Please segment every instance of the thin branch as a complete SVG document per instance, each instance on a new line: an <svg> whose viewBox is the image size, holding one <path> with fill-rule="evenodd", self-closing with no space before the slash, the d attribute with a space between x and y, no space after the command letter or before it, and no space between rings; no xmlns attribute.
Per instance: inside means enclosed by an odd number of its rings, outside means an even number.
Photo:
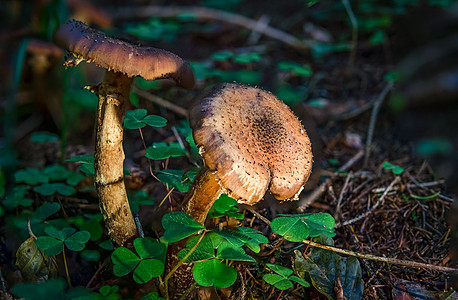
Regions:
<svg viewBox="0 0 458 300"><path fill-rule="evenodd" d="M340 227L352 224L366 217L374 211L383 201L385 197L393 188L393 186L399 182L400 182L401 177L397 176L396 177L390 184L372 208L364 213L350 220L344 222L340 222L335 225L336 228L340 228Z"/></svg>
<svg viewBox="0 0 458 300"><path fill-rule="evenodd" d="M352 176L352 174L350 171L347 175L344 185L342 188L337 202L336 211L335 215L336 219L340 219L341 211L341 203L343 199L343 196L347 187Z"/></svg>
<svg viewBox="0 0 458 300"><path fill-rule="evenodd" d="M320 244L307 240L303 240L302 242L311 246L315 247L320 248L342 254L352 256L359 258L371 260L393 264L401 265L414 268L420 268L429 269L442 272L458 272L458 269L447 267L434 265L412 261L395 259L396 258L383 257L370 254L363 254L347 250L325 245Z"/></svg>
<svg viewBox="0 0 458 300"><path fill-rule="evenodd" d="M370 123L369 124L367 137L366 144L366 148L364 161L363 166L366 167L370 156L370 153L375 125L379 111L384 100L389 92L393 89L394 83L390 80L382 91L378 96L377 99L374 103L373 109L371 115Z"/></svg>
<svg viewBox="0 0 458 300"><path fill-rule="evenodd" d="M309 196L304 198L300 200L299 205L297 209L297 211L301 213L305 211L306 208L323 194L331 183L331 178L327 178L321 185L312 192ZM361 159L364 154L364 149L362 149L356 153L351 159L340 168L341 171L347 171L354 164L360 159Z"/></svg>
<svg viewBox="0 0 458 300"><path fill-rule="evenodd" d="M342 254L347 255L353 256L359 258L372 260L389 263L390 264L396 264L414 268L421 268L430 269L443 272L458 272L458 269L453 268L421 263L413 261L401 260L393 258L382 257L374 255L368 254L363 254L351 251L344 249L334 247L320 244L307 240L303 240L302 242L313 247L316 247ZM257 212L253 210L252 212L260 219L270 226L271 222L263 216Z"/></svg>
<svg viewBox="0 0 458 300"><path fill-rule="evenodd" d="M132 8L130 7L125 7L113 13L117 19L139 18L162 17L166 18L169 17L190 17L201 20L219 21L239 26L264 35L282 42L300 51L304 51L314 47L318 44L316 41L304 39L304 40L299 39L285 32L266 24L265 26L259 26L259 21L237 14L210 8L194 6L144 6Z"/></svg>
<svg viewBox="0 0 458 300"><path fill-rule="evenodd" d="M183 116L188 117L188 111L185 109L179 106L159 97L152 94L144 90L142 90L135 86L133 86L131 90L140 96L153 103L168 109L173 112Z"/></svg>

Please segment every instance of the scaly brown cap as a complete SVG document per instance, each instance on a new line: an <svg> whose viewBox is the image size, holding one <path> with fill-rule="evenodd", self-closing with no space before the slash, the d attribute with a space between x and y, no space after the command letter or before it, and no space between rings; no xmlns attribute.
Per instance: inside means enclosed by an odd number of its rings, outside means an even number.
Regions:
<svg viewBox="0 0 458 300"><path fill-rule="evenodd" d="M190 121L194 139L201 152L207 166L214 174L220 185L228 195L236 199L239 203L254 204L262 198L268 188L278 200L296 199L309 177L312 167L312 154L310 141L301 123L287 106L270 93L256 88L238 84L225 83L216 87L205 97L191 108L190 115Z"/></svg>
<svg viewBox="0 0 458 300"><path fill-rule="evenodd" d="M193 87L195 83L195 78L190 64L171 52L160 49L135 45L131 43L110 37L100 32L89 27L80 21L70 20L58 28L54 36L54 39L57 45L68 50L78 58L94 63L101 67L118 72L123 73L129 77L140 76L148 80L171 78L175 81L178 86L189 89Z"/></svg>

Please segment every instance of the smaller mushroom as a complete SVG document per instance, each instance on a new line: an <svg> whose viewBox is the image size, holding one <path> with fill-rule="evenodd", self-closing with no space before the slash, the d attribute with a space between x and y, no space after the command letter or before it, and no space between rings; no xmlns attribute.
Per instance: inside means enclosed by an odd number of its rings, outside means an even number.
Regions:
<svg viewBox="0 0 458 300"><path fill-rule="evenodd" d="M189 117L194 139L206 165L201 169L185 199L184 211L192 216L196 221L203 223L211 206L222 193L226 193L240 203L252 205L261 200L268 189L279 200L296 200L311 172L313 160L310 141L301 123L289 108L272 94L257 88L238 84L225 83L217 86L191 108Z"/></svg>
<svg viewBox="0 0 458 300"><path fill-rule="evenodd" d="M54 36L55 42L61 47L68 50L75 58L66 61L67 66L77 64L84 60L91 62L108 70L102 83L89 89L98 95L99 101L97 112L95 158L95 182L100 201L100 207L105 219L105 224L112 240L115 244L120 245L136 234L136 226L130 209L124 182L123 171L124 152L122 142L124 113L129 104L129 94L133 76L141 76L148 80L167 78L173 79L177 85L186 88L194 87L195 80L192 70L189 64L176 55L165 50L140 46L107 36L100 32L89 27L83 23L75 20L71 20L59 27Z"/></svg>

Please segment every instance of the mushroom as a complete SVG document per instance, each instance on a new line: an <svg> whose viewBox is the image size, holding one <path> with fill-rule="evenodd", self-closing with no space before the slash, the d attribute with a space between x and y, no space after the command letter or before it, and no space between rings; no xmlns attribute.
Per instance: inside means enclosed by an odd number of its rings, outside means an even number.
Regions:
<svg viewBox="0 0 458 300"><path fill-rule="evenodd" d="M167 78L173 79L178 86L189 89L194 86L195 80L192 70L189 64L176 55L164 50L148 47L139 46L107 36L100 32L89 27L83 23L75 20L71 20L58 28L54 36L56 44L68 50L74 57L66 61L65 66L77 65L81 61L93 62L97 65L108 70L101 84L88 88L98 96L99 100L97 111L95 157L95 183L100 202L100 207L105 219L105 223L112 241L118 245L122 245L128 239L137 234L136 226L129 205L124 182L123 171L124 152L122 144L123 136L123 122L126 109L129 104L129 94L133 77L140 76L148 80Z"/></svg>
<svg viewBox="0 0 458 300"><path fill-rule="evenodd" d="M289 108L272 94L257 88L238 84L224 83L216 87L191 108L189 117L194 139L206 165L201 169L185 199L184 211L192 216L197 221L203 224L211 206L223 192L240 203L253 205L262 199L268 188L277 200L296 200L311 172L313 160L310 141L301 123Z"/></svg>

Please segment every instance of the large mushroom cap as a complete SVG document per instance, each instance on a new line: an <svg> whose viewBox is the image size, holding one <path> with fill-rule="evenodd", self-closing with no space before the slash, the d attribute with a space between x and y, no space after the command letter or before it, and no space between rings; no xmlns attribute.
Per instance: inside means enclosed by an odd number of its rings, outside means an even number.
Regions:
<svg viewBox="0 0 458 300"><path fill-rule="evenodd" d="M205 97L191 108L190 115L190 121L195 141L200 149L206 164L227 194L236 199L241 203L254 204L262 198L268 188L278 200L296 199L303 186L311 173L312 163L311 143L303 127L300 122L287 105L268 92L255 88L238 84L225 83L216 87Z"/></svg>
<svg viewBox="0 0 458 300"><path fill-rule="evenodd" d="M140 76L148 80L170 78L174 80L178 86L186 88L192 88L195 83L195 78L191 66L185 61L173 53L160 49L149 47L140 46L110 37L100 32L89 27L80 21L70 20L58 28L54 36L55 41L57 45L70 51L77 57L96 64L104 68L125 74L130 77L136 76Z"/></svg>

